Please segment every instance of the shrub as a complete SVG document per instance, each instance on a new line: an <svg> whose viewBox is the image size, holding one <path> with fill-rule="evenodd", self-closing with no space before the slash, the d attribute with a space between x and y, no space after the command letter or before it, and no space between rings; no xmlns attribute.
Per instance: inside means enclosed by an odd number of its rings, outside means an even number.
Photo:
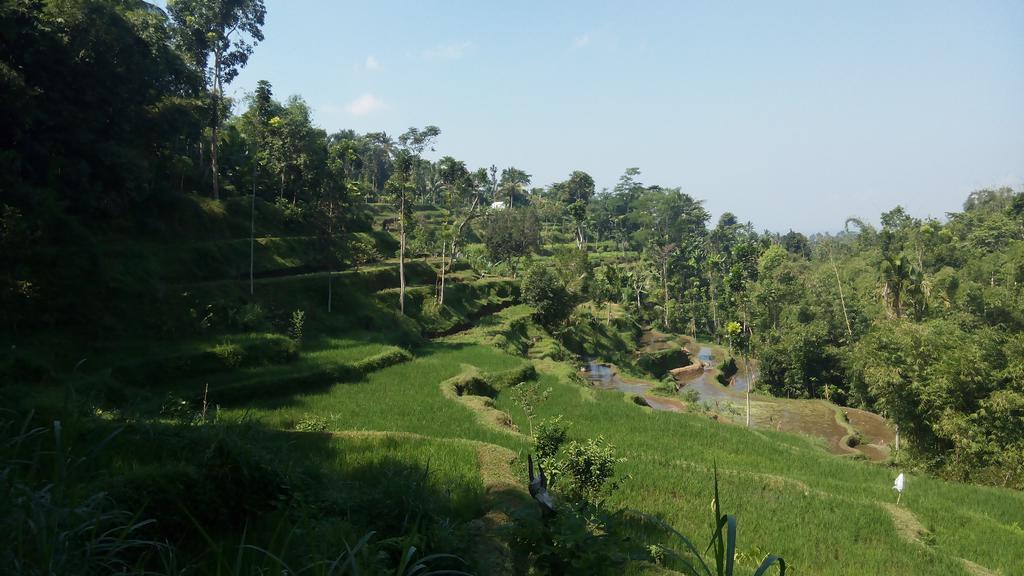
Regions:
<svg viewBox="0 0 1024 576"><path fill-rule="evenodd" d="M684 401L689 404L694 405L698 404L700 400L700 394L695 390L688 388L683 390L681 395L683 400Z"/></svg>
<svg viewBox="0 0 1024 576"><path fill-rule="evenodd" d="M558 493L574 504L585 506L599 506L605 496L619 487L619 480L614 480L615 465L625 460L615 456L614 446L606 442L600 435L597 439L590 439L584 442L572 440L562 449L562 456L557 462L552 474L552 483L556 486Z"/></svg>
<svg viewBox="0 0 1024 576"><path fill-rule="evenodd" d="M265 329L267 324L267 317L265 312L259 303L247 303L240 307L230 308L227 313L229 326L245 331L252 331Z"/></svg>
<svg viewBox="0 0 1024 576"><path fill-rule="evenodd" d="M547 266L535 265L528 270L524 276L522 283L522 295L525 302L535 308L534 318L540 324L549 330L561 327L572 311L575 303L571 293L553 272Z"/></svg>
<svg viewBox="0 0 1024 576"><path fill-rule="evenodd" d="M537 453L540 459L545 460L554 456L567 439L567 427L561 415L544 420L539 423L537 427L535 440Z"/></svg>
<svg viewBox="0 0 1024 576"><path fill-rule="evenodd" d="M290 319L289 330L289 335L296 343L301 344L303 337L305 314L303 310L300 309L293 311Z"/></svg>
<svg viewBox="0 0 1024 576"><path fill-rule="evenodd" d="M653 389L655 393L671 396L677 392L677 384L674 378L670 376L667 376L660 380L657 386Z"/></svg>
<svg viewBox="0 0 1024 576"><path fill-rule="evenodd" d="M640 368L649 373L657 378L662 378L672 369L688 365L689 359L685 351L679 348L669 348L667 349L641 354L637 360L637 364Z"/></svg>
<svg viewBox="0 0 1024 576"><path fill-rule="evenodd" d="M738 368L735 360L733 357L729 357L719 366L720 373L717 378L720 383L724 385L728 385L732 379L738 372Z"/></svg>
<svg viewBox="0 0 1024 576"><path fill-rule="evenodd" d="M364 265L382 260L384 258L371 239L364 235L360 234L353 234L348 245L348 249L353 263L357 265Z"/></svg>
<svg viewBox="0 0 1024 576"><path fill-rule="evenodd" d="M215 346L212 350L213 354L217 356L222 361L224 365L230 368L238 367L242 362L244 355L242 347L237 344L224 342Z"/></svg>
<svg viewBox="0 0 1024 576"><path fill-rule="evenodd" d="M532 382L521 382L512 389L512 399L515 405L522 409L528 420L529 426L529 435L533 437L533 427L532 423L535 416L537 405L546 400L549 396L552 390L550 387L541 391L539 382L534 381Z"/></svg>
<svg viewBox="0 0 1024 576"><path fill-rule="evenodd" d="M296 422L294 427L296 431L305 432L323 432L328 430L328 422L326 418L313 414L307 414L301 418Z"/></svg>

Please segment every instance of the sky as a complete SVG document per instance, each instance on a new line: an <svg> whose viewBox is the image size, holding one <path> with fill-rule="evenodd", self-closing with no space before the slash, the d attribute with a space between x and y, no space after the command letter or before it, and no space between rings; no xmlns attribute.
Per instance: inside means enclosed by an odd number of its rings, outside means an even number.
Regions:
<svg viewBox="0 0 1024 576"><path fill-rule="evenodd" d="M566 179L574 169L589 172L600 188L612 188L626 167L640 167L642 183L679 188L704 203L714 217L728 210L762 230L837 231L850 215L877 222L879 214L899 204L920 218L959 210L970 191L995 185L1024 189L1024 1L713 1L555 2L267 0L265 37L227 93L240 97L252 91L259 79L269 80L278 99L299 93L311 105L316 123L327 130L385 131L396 136L411 126L438 125L442 131L433 157L452 155L470 166L515 166L531 174L535 187Z"/></svg>

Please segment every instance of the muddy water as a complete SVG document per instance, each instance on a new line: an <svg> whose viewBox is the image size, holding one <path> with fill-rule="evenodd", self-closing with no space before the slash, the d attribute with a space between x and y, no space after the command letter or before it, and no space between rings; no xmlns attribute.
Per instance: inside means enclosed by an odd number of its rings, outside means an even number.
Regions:
<svg viewBox="0 0 1024 576"><path fill-rule="evenodd" d="M717 371L712 369L716 361L711 347L701 346L698 351L697 357L705 366L705 371L694 376L684 376L677 378L677 383L681 386L681 390L696 390L700 395L702 401L735 401L745 396L735 390L722 386L716 378Z"/></svg>

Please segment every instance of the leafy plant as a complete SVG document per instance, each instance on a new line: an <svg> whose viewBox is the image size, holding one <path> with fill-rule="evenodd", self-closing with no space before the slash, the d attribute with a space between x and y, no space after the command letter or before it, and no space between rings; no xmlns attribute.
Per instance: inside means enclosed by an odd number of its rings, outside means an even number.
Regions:
<svg viewBox="0 0 1024 576"><path fill-rule="evenodd" d="M292 312L289 325L289 336L298 343L301 344L303 338L305 318L305 313L303 310L299 309Z"/></svg>
<svg viewBox="0 0 1024 576"><path fill-rule="evenodd" d="M533 420L536 414L537 405L546 400L549 396L552 390L550 387L542 391L539 382L535 381L529 382L522 382L513 388L511 393L512 399L516 406L523 410L527 418L529 426L529 435L533 437Z"/></svg>
<svg viewBox="0 0 1024 576"><path fill-rule="evenodd" d="M535 440L537 454L542 461L554 457L567 438L567 428L561 415L555 417L543 420L538 425Z"/></svg>
<svg viewBox="0 0 1024 576"><path fill-rule="evenodd" d="M722 514L718 482L717 464L714 469L714 490L713 511L714 517L712 537L704 554L713 549L712 559L714 566L714 572L703 556L689 539L658 519L644 516L646 519L660 525L683 542L688 554L682 555L672 551L667 551L682 564L687 575L694 576L735 576L735 569L737 534L737 520L735 516ZM779 576L784 576L786 572L786 563L780 556L768 554L753 573L753 576L763 576L776 563L779 569Z"/></svg>
<svg viewBox="0 0 1024 576"><path fill-rule="evenodd" d="M621 481L614 479L615 465L625 460L616 456L614 447L600 436L595 439L589 439L584 442L570 441L562 450L562 455L555 463L551 472L552 484L556 489L558 494L578 506L599 506L607 495L619 487Z"/></svg>
<svg viewBox="0 0 1024 576"><path fill-rule="evenodd" d="M328 422L326 418L313 414L308 414L298 420L295 424L295 430L303 432L323 432L328 430Z"/></svg>

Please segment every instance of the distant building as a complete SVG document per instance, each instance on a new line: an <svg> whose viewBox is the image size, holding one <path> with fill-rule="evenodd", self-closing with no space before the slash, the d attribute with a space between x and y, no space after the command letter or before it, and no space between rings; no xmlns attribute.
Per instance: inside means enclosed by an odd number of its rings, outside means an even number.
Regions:
<svg viewBox="0 0 1024 576"><path fill-rule="evenodd" d="M498 210L507 208L506 207L506 203L503 201L496 201L491 204L490 208Z"/></svg>

